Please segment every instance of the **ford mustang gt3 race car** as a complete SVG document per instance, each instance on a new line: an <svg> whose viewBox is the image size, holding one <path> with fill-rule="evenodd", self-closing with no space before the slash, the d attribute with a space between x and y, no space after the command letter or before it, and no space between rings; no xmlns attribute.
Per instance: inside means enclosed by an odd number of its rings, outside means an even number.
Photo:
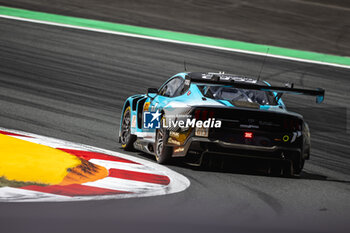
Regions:
<svg viewBox="0 0 350 233"><path fill-rule="evenodd" d="M266 159L270 161L288 161L287 174L298 174L303 170L304 161L310 158L310 134L308 126L301 115L288 111L281 98L282 94L287 93L309 95L316 96L316 103L322 103L325 91L321 89L305 89L295 88L290 84L283 87L272 86L267 82L236 75L221 73L213 73L186 72L175 75L168 80L159 88L149 88L147 94L133 95L125 101L122 112L119 134L119 141L125 150L137 149L154 155L158 163L166 163L174 157L185 157L189 163L200 165L208 157L230 157L234 156L251 158Z"/></svg>

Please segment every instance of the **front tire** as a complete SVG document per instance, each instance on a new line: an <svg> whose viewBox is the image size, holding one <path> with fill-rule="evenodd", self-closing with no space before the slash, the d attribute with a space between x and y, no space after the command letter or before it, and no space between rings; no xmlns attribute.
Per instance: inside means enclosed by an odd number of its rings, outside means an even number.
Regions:
<svg viewBox="0 0 350 233"><path fill-rule="evenodd" d="M122 148L127 151L134 149L133 146L133 144L136 140L136 135L132 135L131 132L131 109L129 105L125 110L123 115L123 119L121 129L121 138L120 136Z"/></svg>

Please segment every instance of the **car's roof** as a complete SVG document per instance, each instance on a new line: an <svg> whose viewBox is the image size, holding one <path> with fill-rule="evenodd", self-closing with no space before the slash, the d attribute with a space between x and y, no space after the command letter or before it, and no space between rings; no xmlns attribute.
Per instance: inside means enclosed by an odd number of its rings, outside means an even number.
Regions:
<svg viewBox="0 0 350 233"><path fill-rule="evenodd" d="M233 80L236 82L240 82L256 84L266 85L266 82L262 81L249 77L241 75L232 74L228 74L223 72L188 72L186 75L194 82L196 82L196 80L201 81L204 79L208 79L209 80L213 78L215 76L220 77L220 79L227 80Z"/></svg>

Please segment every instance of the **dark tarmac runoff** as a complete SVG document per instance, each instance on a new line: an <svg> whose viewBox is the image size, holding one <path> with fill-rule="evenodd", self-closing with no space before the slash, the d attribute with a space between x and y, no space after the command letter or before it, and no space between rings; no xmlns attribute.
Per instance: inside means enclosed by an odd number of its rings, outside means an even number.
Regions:
<svg viewBox="0 0 350 233"><path fill-rule="evenodd" d="M182 165L168 165L171 169L187 177L191 182L191 186L183 192L164 196L115 200L62 203L0 203L0 232L141 232L325 232L350 232L350 155L350 139L347 116L350 99L350 69L346 69L267 58L261 77L276 86L292 80L297 87L322 87L326 89L325 103L316 105L314 98L284 95L285 104L305 113L311 127L312 141L311 160L307 161L304 171L300 177L292 178L275 177L249 172L202 170ZM145 93L148 87L158 87L169 77L183 70L183 60L186 59L188 69L192 71L225 71L257 77L264 58L256 56L133 38L4 19L0 19L0 117L1 127L20 130L108 149L124 153L117 140L121 109L124 100L132 94ZM126 152L128 154L152 161L152 157L136 152ZM27 4L35 8L33 1L23 0L12 4ZM57 2L45 8L49 9L60 6ZM348 52L345 42L339 51ZM75 8L71 8L71 15L77 14ZM83 6L79 14L86 14ZM315 106L321 114L314 114ZM328 114L325 119L322 114Z"/></svg>

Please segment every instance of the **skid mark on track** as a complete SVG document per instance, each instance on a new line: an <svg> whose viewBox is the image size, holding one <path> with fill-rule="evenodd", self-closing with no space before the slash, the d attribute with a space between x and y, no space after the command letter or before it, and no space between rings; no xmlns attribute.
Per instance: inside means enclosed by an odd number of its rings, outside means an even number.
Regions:
<svg viewBox="0 0 350 233"><path fill-rule="evenodd" d="M238 183L240 185L246 189L250 191L249 192L254 194L261 200L269 206L275 213L280 214L282 213L283 209L282 204L279 202L280 201L267 193L260 190L256 189L244 184Z"/></svg>

